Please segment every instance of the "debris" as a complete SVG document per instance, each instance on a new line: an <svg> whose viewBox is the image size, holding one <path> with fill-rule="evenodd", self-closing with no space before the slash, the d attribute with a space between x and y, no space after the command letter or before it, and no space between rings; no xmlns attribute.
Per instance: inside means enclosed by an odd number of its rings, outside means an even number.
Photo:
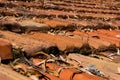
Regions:
<svg viewBox="0 0 120 80"><path fill-rule="evenodd" d="M93 64L98 67L97 69L101 71L102 73L103 71L104 76L107 78L111 79L112 78L116 80L120 80L117 78L120 78L120 76L116 74L117 70L117 69L120 65L119 63L116 63L107 59L108 58L104 58L106 57L103 58L108 60L102 60L94 58L93 58L86 56L85 56L78 54L74 53L76 54L69 54L68 58L76 59L77 60L82 62L82 64L83 68L87 68L85 67L89 65L87 64ZM75 62L74 65L76 65Z"/></svg>
<svg viewBox="0 0 120 80"><path fill-rule="evenodd" d="M117 55L120 55L120 49L118 47L117 50Z"/></svg>
<svg viewBox="0 0 120 80"><path fill-rule="evenodd" d="M5 80L31 80L29 78L18 73L12 70L9 66L2 64L0 66L0 79ZM9 75L8 76L8 74L9 74Z"/></svg>
<svg viewBox="0 0 120 80"><path fill-rule="evenodd" d="M104 76L103 72L100 71L95 65L91 64L90 63L87 67L83 68L84 70L90 72L92 74L102 77Z"/></svg>
<svg viewBox="0 0 120 80"><path fill-rule="evenodd" d="M120 11L119 0L62 0L0 0L0 79L3 80L119 80L120 78L120 50L119 52L120 46Z"/></svg>

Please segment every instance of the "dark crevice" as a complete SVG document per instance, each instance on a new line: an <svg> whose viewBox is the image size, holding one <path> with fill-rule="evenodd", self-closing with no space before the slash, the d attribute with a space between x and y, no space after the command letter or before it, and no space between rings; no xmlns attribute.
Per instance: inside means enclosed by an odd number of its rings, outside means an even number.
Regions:
<svg viewBox="0 0 120 80"><path fill-rule="evenodd" d="M54 47L50 47L47 49L43 49L42 51L48 54L52 54L58 56L60 53L60 49L59 51L58 47L52 46Z"/></svg>

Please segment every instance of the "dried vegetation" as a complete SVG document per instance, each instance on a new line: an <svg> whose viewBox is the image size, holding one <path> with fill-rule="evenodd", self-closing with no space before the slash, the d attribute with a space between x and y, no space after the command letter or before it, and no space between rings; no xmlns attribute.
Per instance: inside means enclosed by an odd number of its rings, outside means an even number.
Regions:
<svg viewBox="0 0 120 80"><path fill-rule="evenodd" d="M119 72L120 64L120 24L120 5L119 7L120 1L118 0L0 0L0 78L3 80L61 80L120 80L120 70Z"/></svg>

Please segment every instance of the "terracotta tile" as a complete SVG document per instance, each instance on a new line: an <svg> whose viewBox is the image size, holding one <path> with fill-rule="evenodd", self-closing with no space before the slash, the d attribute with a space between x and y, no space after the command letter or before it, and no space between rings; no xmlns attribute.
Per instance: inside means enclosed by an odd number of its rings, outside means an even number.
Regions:
<svg viewBox="0 0 120 80"><path fill-rule="evenodd" d="M6 30L18 33L25 33L33 31L37 31L46 32L51 29L50 28L47 24L45 24L41 23L33 21L34 20L26 20L18 21L14 18L12 17L11 18L8 18L5 20L0 20L0 24L4 31L5 30ZM12 18L13 18L14 19L10 19ZM12 27L7 27L10 26Z"/></svg>
<svg viewBox="0 0 120 80"><path fill-rule="evenodd" d="M3 60L8 59L12 59L12 44L7 40L0 38L0 58Z"/></svg>
<svg viewBox="0 0 120 80"><path fill-rule="evenodd" d="M110 42L102 40L97 38L93 38L89 35L83 32L77 31L72 32L77 35L80 35L82 37L83 41L84 41L90 45L92 47L96 49L99 49L103 47L106 48L110 46L112 44Z"/></svg>
<svg viewBox="0 0 120 80"><path fill-rule="evenodd" d="M65 67L59 66L56 64L55 63L46 63L46 65L48 67L48 69L53 70L53 71L58 71L61 68L62 70L60 71L60 75L59 78L60 78L60 80L71 80L71 78L73 76L73 80L81 80L81 79L84 79L84 80L105 80L105 79L82 72L81 72L73 68L64 68ZM41 62L41 59L33 59L35 64L36 63L36 64L38 63ZM74 73L76 73L75 76ZM78 72L80 72L79 74ZM63 68L63 69L62 68ZM77 72L77 73L76 73ZM55 74L54 74L55 75Z"/></svg>
<svg viewBox="0 0 120 80"><path fill-rule="evenodd" d="M14 80L12 79L6 75L2 74L1 72L0 75L0 79L3 80Z"/></svg>
<svg viewBox="0 0 120 80"><path fill-rule="evenodd" d="M45 4L46 5L42 6L43 0L0 0L0 26L6 25L12 29L8 30L10 31L0 31L0 37L1 37L10 41L10 44L2 42L0 38L0 57L5 59L11 57L11 44L16 48L21 47L27 54L31 56L35 55L36 52L43 51L47 53L51 53L58 54L60 51L66 53L75 52L82 47L85 43L89 44L92 48L96 49L107 48L114 44L118 47L120 47L120 31L114 30L111 31L107 30L99 30L91 32L87 32L87 34L79 31L75 31L70 33L69 32L61 36L53 34L54 35L46 34L46 33L34 32L30 34L23 35L14 33L11 33L14 32L21 33L21 27L26 26L27 30L32 30L27 28L31 27L40 26L42 25L38 23L44 23L49 25L50 26L39 28L39 32L40 31L44 32L43 29L47 32L48 30L53 29L61 30L64 29L67 31L74 30L81 30L89 28L98 29L108 29L110 28L115 29L120 28L120 19L119 14L120 16L120 10L119 1L107 0L103 1L99 0L59 0L45 0ZM50 62L46 64L48 71L49 72L47 72L42 73L51 79L50 80L105 80L103 78L89 74L84 72L78 73L78 70L74 68L64 68L61 63L61 65L59 65L55 63ZM117 69L120 65L118 63L110 62L105 61L107 60L96 59L85 56L80 56L76 54L71 56L80 61L83 62L83 65L94 64L100 68L108 76L113 78L115 78L111 80L118 80L120 79L118 74L116 74L117 70ZM0 79L5 80L30 80L30 79L15 72L5 67L0 65ZM33 59L34 64L38 66L39 61L40 62L44 60L40 59L36 59L33 58ZM113 57L115 62L119 62L120 58L120 56L119 55L111 56ZM109 53L104 52L100 54L102 54L105 56L109 56ZM62 69L60 73L59 77L55 77L59 75L57 73L60 68ZM24 67L23 68L29 67L25 64L24 64L19 65ZM42 78L41 80L49 80L49 79ZM16 27L15 28L11 28L12 26ZM35 29L31 29L35 31L37 30ZM49 70L53 72L50 73ZM16 23L13 22L16 21ZM25 32L27 31L22 31Z"/></svg>
<svg viewBox="0 0 120 80"><path fill-rule="evenodd" d="M64 26L68 26L70 23L64 21L54 20L45 20L47 19L43 20L44 23L49 25L50 26L54 28L55 27L57 27L62 26L60 27Z"/></svg>
<svg viewBox="0 0 120 80"><path fill-rule="evenodd" d="M47 80L51 79L49 80L62 80L57 77L53 75L47 74L46 75L49 79Z"/></svg>
<svg viewBox="0 0 120 80"><path fill-rule="evenodd" d="M100 40L102 40L112 43L110 44L114 44L119 47L120 43L120 41L118 37L117 39L117 35L120 35L120 31L114 31L116 30L111 31L100 29L102 30L94 31L96 32L91 32L87 33L90 34L88 35L92 37L93 36L98 36Z"/></svg>
<svg viewBox="0 0 120 80"><path fill-rule="evenodd" d="M22 36L18 34L7 31L6 32L4 31L0 31L0 34L3 35L3 38L9 40L12 45L16 48L22 48L22 50L23 50L29 55L35 55L35 53L44 50L42 49L47 50L49 51L51 48L51 46L53 50L54 48L56 51L57 48L55 44L53 43L43 41L39 40L40 41L31 38Z"/></svg>
<svg viewBox="0 0 120 80"><path fill-rule="evenodd" d="M73 80L82 80L80 79L89 80L107 80L96 76L90 75L86 73L82 73L80 74L76 74L73 78Z"/></svg>
<svg viewBox="0 0 120 80"><path fill-rule="evenodd" d="M69 37L65 37L65 36L51 35L51 34L45 34L46 33L34 32L33 34L27 34L25 36L28 36L32 38L37 39L37 40L43 40L43 41L47 41L52 43L55 43L59 49L60 50L62 51L70 52L69 50L71 49L71 52L73 51L74 48L81 48L81 46L85 43L82 43L82 40L80 38L69 38ZM80 42L81 42L81 43ZM67 51L68 50L68 51Z"/></svg>
<svg viewBox="0 0 120 80"><path fill-rule="evenodd" d="M109 61L98 59L92 58L78 54L69 54L69 56L67 57L74 59L78 60L76 61L81 61L83 66L85 67L86 66L89 64L93 64L101 70L99 71L102 71L107 77L108 75L110 79L112 79L119 80L120 76L117 74L116 73L118 72L117 69L120 65L120 64ZM76 75L78 75L77 73ZM111 68L111 66L112 66L112 67ZM114 75L114 76L113 77L113 75Z"/></svg>
<svg viewBox="0 0 120 80"><path fill-rule="evenodd" d="M24 76L12 70L12 68L6 65L1 64L0 67L0 80L30 80L30 78Z"/></svg>

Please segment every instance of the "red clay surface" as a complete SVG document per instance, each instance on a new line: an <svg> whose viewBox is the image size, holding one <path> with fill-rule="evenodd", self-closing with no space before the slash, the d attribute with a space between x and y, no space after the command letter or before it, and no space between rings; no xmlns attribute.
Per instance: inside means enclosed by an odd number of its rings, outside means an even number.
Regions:
<svg viewBox="0 0 120 80"><path fill-rule="evenodd" d="M76 38L71 38L63 36L54 35L48 34L38 32L34 32L30 34L27 34L25 35L38 40L47 41L53 43L55 43L60 50L63 51L70 50L72 48L76 47L77 48L81 48L81 47L84 43L80 40L82 39Z"/></svg>
<svg viewBox="0 0 120 80"><path fill-rule="evenodd" d="M85 42L90 43L88 44L94 48L98 49L102 47L107 47L111 45L111 43L107 41L101 40L102 39L93 38L90 36L88 36L90 35L83 32L77 31L72 32L77 35L81 35L79 36L83 37L83 41L87 41Z"/></svg>
<svg viewBox="0 0 120 80"><path fill-rule="evenodd" d="M104 72L106 76L112 80L118 80L119 78L118 67L120 67L119 63L120 57L119 55L116 55L112 56L113 59L110 59L109 55L109 54L113 53L112 51L110 52L109 48L114 46L112 45L116 45L115 48L120 48L120 13L120 4L119 0L107 0L103 1L99 0L58 0L45 0L45 2L43 5L43 1L39 0L0 0L0 38L4 39L9 40L10 44L15 48L20 48L28 54L31 55L34 63L33 65L28 66L26 63L18 63L17 69L18 68L22 69L22 71L17 74L5 67L0 65L0 78L4 80L12 80L10 79L16 80L15 76L19 76L18 78L22 80L28 80L27 78L23 78L26 76L34 78L40 76L41 75L38 70L37 71L35 67L31 67L35 64L36 66L41 68L42 68L40 71L43 71L43 74L48 77L52 80L106 80L102 78L97 76L91 75L87 73L78 71L75 67L69 68L64 68L63 64L62 63L58 65L57 63L46 63L46 64L48 71L44 71L44 70L45 69L38 65L37 64L44 60L38 59L38 57L44 57L42 56L37 56L37 58L34 58L35 55L40 52L43 51L50 54L58 54L60 55L66 53L81 53L77 51L81 51L84 50L80 48L82 48L84 44L89 44L91 50L95 50L96 52L92 51L91 53L96 54L97 59L92 58L87 56L80 56L76 54L68 57L70 57L71 57L78 61L84 63L80 65L85 66L85 65L92 64L96 65L99 68ZM7 56L9 51L11 57L11 47L8 48L9 45L0 40L0 64L1 62L1 58L8 59L9 56ZM33 73L31 77L29 70L36 71L37 75L33 75ZM99 52L105 56L105 59L100 57L104 57L103 56L97 55ZM59 75L58 73L58 69L63 68L60 73ZM42 76L41 80L49 80ZM42 25L40 24L44 24L47 25L46 28ZM15 70L16 66L10 66ZM22 62L26 62L24 61L25 60L20 58ZM109 53L104 52L102 51L106 51L106 49ZM25 76L20 76L20 73L24 75ZM39 26L43 27L39 29L38 28ZM72 66L74 62L71 61ZM74 65L74 66L78 67L78 65ZM8 29L3 29L6 27ZM66 67L71 67L70 65ZM9 75L7 74L12 74L13 75ZM113 52L116 54L117 52ZM111 60L107 60L108 58ZM21 26L19 24L20 22ZM84 51L87 52L87 50ZM29 75L26 74L29 73ZM22 27L25 26L24 28ZM32 29L35 28L37 29ZM27 55L25 56L28 57Z"/></svg>
<svg viewBox="0 0 120 80"><path fill-rule="evenodd" d="M71 80L71 76L73 76L72 80L82 80L80 79L89 80L106 80L104 79L96 76L90 75L88 74L83 72L77 73L74 75L72 75L76 72L80 72L78 70L74 69L70 68L72 69L67 68L69 69L63 67L63 69L60 73L60 77L59 75L60 80ZM62 68L62 66L59 66L53 63L46 63L46 65L48 68L49 69L55 72L56 70L57 72L59 68ZM39 63L40 61L41 63L41 59L32 59L35 64ZM67 74L66 75L66 73L67 73Z"/></svg>
<svg viewBox="0 0 120 80"><path fill-rule="evenodd" d="M0 33L3 37L2 38L9 40L12 45L16 48L20 48L19 47L23 49L24 51L28 53L28 55L34 55L36 52L41 51L41 50L46 48L46 49L54 46L55 48L55 44L54 43L44 42L46 41L42 41L38 40L40 41L32 39L28 37L25 37L21 35L14 33L7 31L9 32L1 31L0 32Z"/></svg>
<svg viewBox="0 0 120 80"><path fill-rule="evenodd" d="M105 30L97 30L99 31L92 32L88 32L89 36L94 37L94 36L98 36L100 40L103 40L111 43L114 44L119 47L120 45L120 36L119 38L120 34L120 31L114 31L116 30L111 31Z"/></svg>
<svg viewBox="0 0 120 80"><path fill-rule="evenodd" d="M0 38L0 56L1 60L10 59L12 59L12 44L8 41L4 39Z"/></svg>

